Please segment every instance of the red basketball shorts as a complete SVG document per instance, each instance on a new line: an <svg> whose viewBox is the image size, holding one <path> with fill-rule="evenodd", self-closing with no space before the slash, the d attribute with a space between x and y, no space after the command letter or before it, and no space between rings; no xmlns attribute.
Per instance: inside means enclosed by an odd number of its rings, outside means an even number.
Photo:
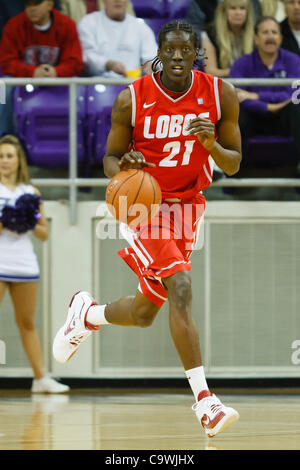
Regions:
<svg viewBox="0 0 300 470"><path fill-rule="evenodd" d="M162 306L167 299L167 292L160 278L168 277L180 271L191 269L190 255L197 245L199 237L199 231L205 208L205 197L200 193L191 199L178 202L163 201L159 211L155 217L147 224L139 226L138 230L134 230L122 223L120 228L122 234L130 246L117 252L119 254L139 278L139 290L152 302L158 306Z"/></svg>

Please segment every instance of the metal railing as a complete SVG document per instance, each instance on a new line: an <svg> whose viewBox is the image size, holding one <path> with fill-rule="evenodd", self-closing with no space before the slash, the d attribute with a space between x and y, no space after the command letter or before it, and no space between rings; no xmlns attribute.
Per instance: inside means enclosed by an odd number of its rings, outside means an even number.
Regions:
<svg viewBox="0 0 300 470"><path fill-rule="evenodd" d="M30 84L34 86L69 86L69 178L50 178L32 179L33 184L40 186L60 186L69 187L69 199L70 221L72 224L76 223L77 213L78 187L91 187L100 186L105 187L108 183L109 179L105 178L78 178L77 169L77 85L104 85L108 86L119 85L127 85L133 82L133 80L124 78L116 79L108 79L96 77L81 78L83 77L61 78L19 78L1 77L1 84L16 86L24 86ZM260 187L264 186L273 187L300 187L300 179L292 178L244 178L239 179L233 178L224 178L212 183L211 186L228 187ZM291 86L296 89L300 86L300 79L294 78L266 79L240 78L238 79L225 79L235 86Z"/></svg>

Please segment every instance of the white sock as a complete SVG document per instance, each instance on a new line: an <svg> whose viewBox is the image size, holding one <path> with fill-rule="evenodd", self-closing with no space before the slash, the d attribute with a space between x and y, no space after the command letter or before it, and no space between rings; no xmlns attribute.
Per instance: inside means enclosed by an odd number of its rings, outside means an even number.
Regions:
<svg viewBox="0 0 300 470"><path fill-rule="evenodd" d="M191 388L193 392L196 402L198 401L198 397L200 392L204 390L208 390L208 386L206 380L204 372L204 368L203 366L199 366L189 370L186 370L185 372Z"/></svg>
<svg viewBox="0 0 300 470"><path fill-rule="evenodd" d="M86 321L92 325L96 325L94 326L107 324L110 323L106 320L105 315L105 311L106 305L100 305L102 306L96 305L92 305L89 309L87 314Z"/></svg>

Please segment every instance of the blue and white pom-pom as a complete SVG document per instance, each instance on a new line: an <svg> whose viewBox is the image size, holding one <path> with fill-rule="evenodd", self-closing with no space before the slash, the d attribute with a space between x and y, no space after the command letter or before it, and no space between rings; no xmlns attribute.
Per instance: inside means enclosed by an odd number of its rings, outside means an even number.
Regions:
<svg viewBox="0 0 300 470"><path fill-rule="evenodd" d="M14 206L10 206L8 205L3 207L2 213L0 221L2 222L4 228L15 232L21 234L33 229L38 221L41 217L40 209L41 199L38 195L24 194L17 199Z"/></svg>

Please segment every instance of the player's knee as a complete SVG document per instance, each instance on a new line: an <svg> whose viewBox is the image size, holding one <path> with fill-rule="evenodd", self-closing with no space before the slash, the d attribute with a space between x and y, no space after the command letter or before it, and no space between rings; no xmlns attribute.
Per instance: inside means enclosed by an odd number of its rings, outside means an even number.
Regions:
<svg viewBox="0 0 300 470"><path fill-rule="evenodd" d="M137 309L136 309L133 315L135 321L135 325L139 327L144 328L151 326L153 322L156 315L156 310L148 306L141 306Z"/></svg>
<svg viewBox="0 0 300 470"><path fill-rule="evenodd" d="M177 273L169 278L167 285L168 291L168 295L170 304L176 305L176 309L183 311L187 310L191 302L192 296L192 286L190 274L185 271Z"/></svg>

